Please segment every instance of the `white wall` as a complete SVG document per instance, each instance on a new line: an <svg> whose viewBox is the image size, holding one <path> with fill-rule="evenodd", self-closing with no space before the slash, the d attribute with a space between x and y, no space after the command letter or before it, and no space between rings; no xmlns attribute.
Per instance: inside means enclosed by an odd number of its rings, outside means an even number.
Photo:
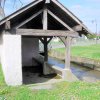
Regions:
<svg viewBox="0 0 100 100"><path fill-rule="evenodd" d="M19 35L5 35L7 34L3 35L3 43L2 52L1 61L2 65L5 78L5 80L7 84L8 85L13 85L11 86L20 85L22 84L22 65L21 50L21 36Z"/></svg>
<svg viewBox="0 0 100 100"><path fill-rule="evenodd" d="M39 40L36 38L32 38L22 37L22 65L25 66L33 66L31 65L35 66L37 64L34 62L32 62L32 58L35 57L37 57L39 52Z"/></svg>

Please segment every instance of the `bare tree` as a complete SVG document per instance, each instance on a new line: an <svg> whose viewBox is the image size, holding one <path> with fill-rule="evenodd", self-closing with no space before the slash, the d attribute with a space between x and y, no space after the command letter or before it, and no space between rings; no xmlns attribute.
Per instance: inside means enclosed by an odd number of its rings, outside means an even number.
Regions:
<svg viewBox="0 0 100 100"><path fill-rule="evenodd" d="M4 13L5 5L5 4L7 0L0 0L0 20L5 17L5 11ZM23 4L22 0L13 0L12 5L13 5L12 8L14 8L18 2L21 4L21 8ZM16 8L16 10L17 10L17 9Z"/></svg>
<svg viewBox="0 0 100 100"><path fill-rule="evenodd" d="M6 0L0 0L0 20L5 17L4 9L5 3Z"/></svg>
<svg viewBox="0 0 100 100"><path fill-rule="evenodd" d="M18 1L21 5L21 8L23 6L23 2L20 0L14 0L14 2L13 7L14 9L17 4Z"/></svg>
<svg viewBox="0 0 100 100"><path fill-rule="evenodd" d="M0 6L4 9L5 4L6 0L0 0Z"/></svg>

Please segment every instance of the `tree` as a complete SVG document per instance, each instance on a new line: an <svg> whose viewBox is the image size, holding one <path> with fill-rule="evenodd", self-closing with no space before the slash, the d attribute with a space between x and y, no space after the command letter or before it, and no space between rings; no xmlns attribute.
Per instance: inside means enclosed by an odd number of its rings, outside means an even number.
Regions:
<svg viewBox="0 0 100 100"><path fill-rule="evenodd" d="M5 17L4 9L5 3L6 0L0 0L0 20Z"/></svg>
<svg viewBox="0 0 100 100"><path fill-rule="evenodd" d="M0 0L0 20L5 17L5 12L4 11L5 5L7 0ZM12 8L14 8L18 2L21 4L21 8L23 4L21 0L11 0L13 1L12 4Z"/></svg>
<svg viewBox="0 0 100 100"><path fill-rule="evenodd" d="M96 39L97 35L96 37L96 34L88 34L87 37L89 39Z"/></svg>

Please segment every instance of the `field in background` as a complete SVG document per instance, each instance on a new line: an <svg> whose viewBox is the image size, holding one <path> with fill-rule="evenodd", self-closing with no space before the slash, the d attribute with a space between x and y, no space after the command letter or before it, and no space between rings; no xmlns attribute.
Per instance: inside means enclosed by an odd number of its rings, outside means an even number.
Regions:
<svg viewBox="0 0 100 100"><path fill-rule="evenodd" d="M87 46L94 45L97 44L95 43L100 44L100 40L96 41L96 40L85 39L87 40L83 39L77 38L79 39L73 39L71 45L72 47L77 46ZM50 50L58 48L64 48L65 47L62 41L61 40L54 42L55 37L54 39L53 37L52 41L48 44L48 50ZM40 51L44 51L44 47L42 43L40 41L39 47Z"/></svg>
<svg viewBox="0 0 100 100"><path fill-rule="evenodd" d="M77 57L81 57L93 59L98 60L100 60L100 44L94 44L96 45L82 46L75 46L71 47L71 55ZM53 50L63 53L65 53L65 48L57 48Z"/></svg>

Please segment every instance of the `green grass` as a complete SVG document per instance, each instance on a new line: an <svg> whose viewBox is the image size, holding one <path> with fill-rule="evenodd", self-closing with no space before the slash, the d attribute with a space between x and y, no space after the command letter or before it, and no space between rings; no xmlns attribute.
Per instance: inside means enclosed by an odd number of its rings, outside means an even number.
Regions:
<svg viewBox="0 0 100 100"><path fill-rule="evenodd" d="M0 86L1 86L5 85L3 73L2 68L0 63Z"/></svg>
<svg viewBox="0 0 100 100"><path fill-rule="evenodd" d="M6 97L6 100L100 100L100 82L91 84L92 83L80 82L75 82L71 83L67 82L62 82L55 84L53 84L54 88L50 90L32 90L28 88L31 86L24 86L26 85L14 87L8 86L5 84L3 74L1 69L1 65L0 67L0 100L4 100Z"/></svg>
<svg viewBox="0 0 100 100"><path fill-rule="evenodd" d="M88 58L96 60L100 60L100 44L97 44L97 45L83 46L76 46L71 48L71 54L72 56L81 57ZM58 49L54 49L57 51L63 53L65 52L65 48L62 48Z"/></svg>

